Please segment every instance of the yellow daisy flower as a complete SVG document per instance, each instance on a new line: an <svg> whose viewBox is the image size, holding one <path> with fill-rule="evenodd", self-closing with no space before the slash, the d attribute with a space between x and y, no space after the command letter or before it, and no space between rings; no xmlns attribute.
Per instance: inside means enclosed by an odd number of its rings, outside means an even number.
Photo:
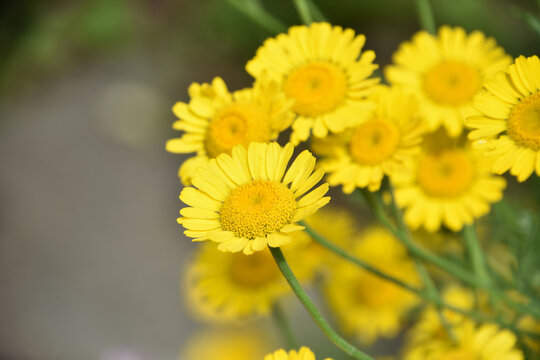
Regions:
<svg viewBox="0 0 540 360"><path fill-rule="evenodd" d="M185 283L183 287L188 298L188 304L196 315L204 319L215 321L227 321L251 316L268 314L276 300L289 293L290 289L275 262L268 249L247 256L242 253L228 254L218 250L214 243L205 243L198 251L193 262L189 264L185 273Z"/></svg>
<svg viewBox="0 0 540 360"><path fill-rule="evenodd" d="M355 36L353 29L344 29L338 26L332 26L328 23L313 23L308 26L292 26L286 34L281 34L274 38L267 39L257 51L256 56L247 63L246 68L247 72L258 79L266 73L274 80L278 82L289 99L294 99L293 111L299 116L293 124L291 141L295 144L308 138L311 128L315 137L324 137L329 132L340 132L346 127L356 122L358 114L372 106L363 100L380 79L367 79L378 66L372 63L375 57L374 51L361 51L365 41L365 35Z"/></svg>
<svg viewBox="0 0 540 360"><path fill-rule="evenodd" d="M330 198L324 196L328 190L328 184L323 184L311 190L322 178L325 173L320 169L313 172L316 159L306 150L299 154L287 170L287 166L293 153L293 146L289 143L283 148L276 143L266 144L251 142L247 150L241 145L232 148L232 155L222 154L215 159L211 159L206 166L199 168L192 180L194 187L186 187L181 192L180 199L189 206L179 210L182 216L177 221L186 228L185 235L197 241L209 240L219 243L218 249L227 252L237 252L242 251L247 254L262 250L267 246L278 247L291 241L290 232L304 229L297 222L310 215L329 202Z"/></svg>
<svg viewBox="0 0 540 360"><path fill-rule="evenodd" d="M362 343L370 344L380 337L394 337L399 333L405 314L418 303L418 298L409 292L349 262L341 262L325 281L324 292L332 309L344 331L348 334L355 334ZM387 230L378 227L374 227L367 230L360 238L356 239L356 245L353 249L353 254L385 273L389 274L412 285L419 285L419 279L412 261L407 257L406 250Z"/></svg>
<svg viewBox="0 0 540 360"><path fill-rule="evenodd" d="M475 140L479 147L488 149L488 154L496 157L492 169L496 174L502 174L508 170L521 182L526 180L534 172L540 177L540 59L536 56L528 57L520 56L505 72L497 74L493 79L486 84L484 90L474 99L474 106L478 113L467 119L467 126L473 129L469 135L470 140Z"/></svg>
<svg viewBox="0 0 540 360"><path fill-rule="evenodd" d="M287 353L285 350L281 349L274 352L265 356L263 360L314 360L316 359L314 354L309 348L305 347L301 347L298 351L292 350ZM331 360L333 359L327 358L324 360Z"/></svg>
<svg viewBox="0 0 540 360"><path fill-rule="evenodd" d="M475 31L467 35L462 28L456 27L442 26L439 30L437 37L425 31L421 31L414 35L411 42L404 42L392 58L395 65L389 66L385 69L385 74L389 82L415 93L420 101L420 112L429 126L433 131L442 124L452 137L460 135L463 128L464 119L463 114L470 112L473 98L480 90L487 79L510 64L511 59L492 37L487 39L483 33Z"/></svg>
<svg viewBox="0 0 540 360"><path fill-rule="evenodd" d="M270 351L269 347L268 335L260 333L257 329L249 328L219 328L200 332L192 337L180 353L179 360L245 360L262 359L265 354Z"/></svg>
<svg viewBox="0 0 540 360"><path fill-rule="evenodd" d="M198 167L205 165L210 158L215 158L222 153L231 154L232 148L240 144L246 146L253 141L266 142L276 139L280 132L290 126L294 116L291 110L292 101L287 99L276 82L270 81L266 76L262 76L255 82L254 87L237 91L231 94L222 79L218 77L214 78L211 84L205 83L201 84L193 83L188 90L191 99L189 103L178 102L173 107L173 112L180 119L173 124L173 128L184 132L182 137L169 140L166 144L166 150L173 153L190 153L197 152L196 156L184 161L179 170L179 176L184 184L189 185L190 181Z"/></svg>
<svg viewBox="0 0 540 360"><path fill-rule="evenodd" d="M495 360L524 360L522 352L516 348L517 337L508 330L500 330L497 325L491 324L487 324L476 326L473 322L469 321L453 329L457 339L457 343L454 343L449 337L443 340L437 339L421 344L417 347L411 349L404 355L404 360L480 360L484 359Z"/></svg>
<svg viewBox="0 0 540 360"><path fill-rule="evenodd" d="M395 195L398 206L405 209L404 220L414 230L422 226L430 232L435 232L443 225L454 231L460 231L465 224L470 224L475 219L488 213L490 209L490 204L500 200L506 183L502 177L492 175L490 170L491 162L479 152L469 148L463 138L452 141L439 131L426 139L427 143L433 142L437 145L431 148L427 145L425 152L414 162L410 171L406 174L399 174L392 179L395 189ZM444 143L454 143L448 146Z"/></svg>
<svg viewBox="0 0 540 360"><path fill-rule="evenodd" d="M362 188L367 187L371 192L379 189L384 175L393 175L397 172L403 171L407 162L411 160L413 156L420 152L421 135L423 131L422 123L418 117L416 100L411 96L407 96L400 90L381 86L368 98L378 105L373 111L363 113L364 121L344 133L316 140L312 144L313 151L324 158L319 164L328 174L328 181L331 186L343 185L343 193L351 193L358 187Z"/></svg>

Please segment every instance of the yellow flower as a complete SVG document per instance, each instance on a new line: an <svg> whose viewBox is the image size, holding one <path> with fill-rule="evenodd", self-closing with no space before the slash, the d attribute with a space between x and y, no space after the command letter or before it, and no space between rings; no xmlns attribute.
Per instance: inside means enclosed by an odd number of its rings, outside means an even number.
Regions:
<svg viewBox="0 0 540 360"><path fill-rule="evenodd" d="M267 246L278 247L291 241L290 232L304 229L297 222L312 214L327 203L330 198L324 196L328 190L328 184L323 184L312 190L325 174L321 169L314 171L315 159L307 149L299 154L287 170L287 166L293 153L293 145L287 144L283 149L276 143L265 144L252 142L247 150L241 145L234 147L231 155L221 154L215 159L211 159L206 166L199 168L192 180L194 187L186 187L181 192L180 199L189 206L179 210L182 216L177 221L186 228L185 235L197 241L209 240L219 243L218 249L227 252L237 252L242 251L247 254L262 250Z"/></svg>
<svg viewBox="0 0 540 360"><path fill-rule="evenodd" d="M410 171L406 174L400 174L392 179L395 186L396 202L401 208L405 208L405 221L414 230L423 225L425 229L431 232L437 231L443 224L453 231L460 231L465 224L471 224L474 219L488 213L490 209L490 204L500 200L506 183L502 177L492 175L490 170L491 162L479 152L469 148L467 144L459 139L452 141L447 140L451 145L445 145L444 135L440 142L438 138L442 133L438 132L432 135L437 137L436 148L426 147L425 151L414 163ZM433 140L429 138L425 141L429 144Z"/></svg>
<svg viewBox="0 0 540 360"><path fill-rule="evenodd" d="M518 325L518 329L538 334L540 333L540 322L533 317L528 315L519 320ZM540 340L526 336L523 340L526 345L534 351L540 353Z"/></svg>
<svg viewBox="0 0 540 360"><path fill-rule="evenodd" d="M319 164L329 174L328 181L331 186L343 185L343 191L350 194L357 187L367 187L371 192L379 189L384 175L391 175L404 170L406 163L416 154L420 151L422 124L418 117L416 100L411 96L407 96L401 91L382 86L368 99L377 104L377 108L363 114L364 121L348 131L313 142L313 151L317 154L325 157Z"/></svg>
<svg viewBox="0 0 540 360"><path fill-rule="evenodd" d="M415 295L359 267L348 262L340 262L325 282L324 291L329 303L344 331L349 334L355 334L359 340L366 344L370 344L380 337L392 337L398 335L405 315L418 301ZM353 254L383 272L391 275L412 285L416 285L420 282L413 263L406 255L406 251L392 235L382 228L374 227L366 231L360 238L356 239L356 245L353 249Z"/></svg>
<svg viewBox="0 0 540 360"><path fill-rule="evenodd" d="M265 356L263 360L316 360L315 356L309 348L305 347L301 347L298 351L292 350L287 353L285 350L281 349ZM331 360L333 359L327 358L324 360Z"/></svg>
<svg viewBox="0 0 540 360"><path fill-rule="evenodd" d="M447 341L448 337L447 331L441 322L439 312L434 306L431 305L422 312L418 321L407 333L405 352L407 354L420 352L420 350L413 348L420 348L429 344L440 341L443 342ZM450 285L443 291L442 296L443 300L448 304L464 310L469 310L473 308L474 304L474 298L472 292L466 289L456 285ZM442 313L446 321L450 326L455 327L461 326L466 322L470 321L467 317L457 312L445 308Z"/></svg>
<svg viewBox="0 0 540 360"><path fill-rule="evenodd" d="M467 114L471 109L473 97L477 94L486 80L498 71L503 70L511 61L502 48L498 46L493 38L486 38L482 32L475 31L467 35L462 28L452 28L448 26L442 26L439 30L438 36L433 36L425 31L421 31L414 35L411 42L403 43L393 57L395 65L385 68L385 74L389 82L415 93L420 101L420 110L425 120L433 131L442 124L453 138L462 133L464 119L463 114Z"/></svg>
<svg viewBox="0 0 540 360"><path fill-rule="evenodd" d="M173 112L180 119L173 124L173 129L184 131L182 137L169 140L166 145L167 151L174 153L197 153L195 157L190 158L183 163L179 170L179 176L184 184L189 185L190 181L198 167L205 165L209 159L214 158L223 153L231 154L232 147L240 144L246 146L253 141L266 142L276 139L280 131L290 126L294 116L291 110L292 101L286 99L284 94L278 87L278 83L268 80L266 76L262 76L255 82L254 87L237 91L231 94L222 79L218 77L214 78L211 84L205 83L201 84L193 83L189 88L189 94L191 99L189 103L178 102L173 107Z"/></svg>
<svg viewBox="0 0 540 360"><path fill-rule="evenodd" d="M437 339L423 343L418 346L411 349L405 354L404 360L481 360L485 359L494 360L524 360L522 352L515 348L517 338L513 333L508 330L500 330L497 325L491 324L487 324L476 326L472 321L467 321L461 325L453 328L457 341L455 344L449 337L443 340Z"/></svg>
<svg viewBox="0 0 540 360"><path fill-rule="evenodd" d="M372 63L375 57L374 51L360 52L365 42L365 35L355 36L353 29L345 29L325 23L314 23L309 26L292 26L287 34L281 34L274 38L267 39L257 52L255 57L247 63L246 70L257 79L266 73L280 84L287 97L295 101L293 108L298 117L293 124L293 132L290 140L295 144L308 138L312 128L315 137L324 137L329 132L340 132L347 126L356 122L358 113L370 108L370 104L363 100L380 79L367 79L378 66Z"/></svg>
<svg viewBox="0 0 540 360"><path fill-rule="evenodd" d="M267 335L259 332L258 330L250 328L219 328L201 332L192 337L184 348L180 353L179 360L245 360L262 359L265 354L270 348Z"/></svg>
<svg viewBox="0 0 540 360"><path fill-rule="evenodd" d="M470 140L475 140L477 145L488 150L488 154L496 157L492 169L496 174L501 174L508 170L521 182L526 180L535 170L537 176L540 176L540 59L536 56L528 57L520 56L506 71L498 74L486 84L484 90L474 99L474 106L478 113L467 119L467 126L473 129L469 135Z"/></svg>
<svg viewBox="0 0 540 360"><path fill-rule="evenodd" d="M188 304L197 316L207 320L216 321L228 321L258 315L268 314L276 300L286 294L290 293L290 288L278 268L268 249L263 250L248 256L242 253L228 254L218 250L214 243L205 243L198 251L193 262L189 264L185 273L185 283L183 287L188 298Z"/></svg>

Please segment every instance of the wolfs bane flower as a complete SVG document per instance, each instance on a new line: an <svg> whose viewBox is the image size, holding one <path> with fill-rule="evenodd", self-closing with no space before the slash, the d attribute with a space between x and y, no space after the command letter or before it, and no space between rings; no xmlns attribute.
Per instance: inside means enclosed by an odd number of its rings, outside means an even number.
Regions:
<svg viewBox="0 0 540 360"><path fill-rule="evenodd" d="M274 38L267 39L257 52L255 57L246 64L246 71L257 79L267 73L270 78L278 82L289 99L294 99L293 111L299 116L292 125L293 129L291 141L295 144L308 138L312 129L315 137L325 137L329 132L340 132L347 126L355 122L359 113L370 108L371 104L365 101L365 96L369 94L378 82L378 78L367 79L378 66L372 63L375 57L374 51L361 51L365 41L365 35L355 36L354 31L325 23L314 23L309 26L292 26L287 34L281 34Z"/></svg>
<svg viewBox="0 0 540 360"><path fill-rule="evenodd" d="M464 122L464 114L468 114L472 109L472 102L474 97L480 90L487 79L510 64L511 59L493 38L486 38L482 32L475 31L467 35L462 28L452 28L448 26L443 26L439 29L438 36L434 36L425 31L421 31L414 35L411 42L403 43L393 57L394 65L388 66L385 70L385 74L390 84L401 87L406 90L414 93L420 101L420 112L432 131L443 125L452 138L458 136L462 133Z"/></svg>
<svg viewBox="0 0 540 360"><path fill-rule="evenodd" d="M520 56L506 71L498 74L486 84L485 89L474 99L474 106L478 113L467 119L467 126L473 129L468 137L479 147L486 149L488 154L496 158L492 168L495 173L501 174L509 170L521 182L526 180L534 172L540 177L540 59L536 56L528 57Z"/></svg>
<svg viewBox="0 0 540 360"><path fill-rule="evenodd" d="M216 157L222 153L230 154L233 147L240 144L247 147L253 141L266 142L276 139L279 133L290 126L294 116L291 110L292 101L286 99L276 82L270 81L263 75L255 83L253 87L230 93L222 79L218 77L214 78L211 84L205 83L201 84L193 83L188 90L191 99L189 103L178 102L173 107L173 112L180 119L173 124L173 129L185 131L182 137L169 140L166 145L167 151L174 153L198 153L194 157L187 159L179 169L179 176L185 185L190 185L190 181L198 167L206 164L208 160Z"/></svg>
<svg viewBox="0 0 540 360"><path fill-rule="evenodd" d="M315 165L315 159L307 149L299 154L287 170L287 166L293 153L293 146L289 143L283 149L276 143L251 143L247 151L241 144L232 149L232 155L222 154L208 162L207 166L199 168L192 180L194 187L186 187L181 192L180 199L189 206L179 210L182 216L178 220L187 230L183 233L197 241L209 240L219 243L218 249L227 252L237 252L242 251L247 254L263 250L266 246L277 247L291 242L290 232L304 229L297 222L310 215L326 204L331 199L324 196L328 190L328 184L323 184L311 190L323 178L324 172L321 168L313 172Z"/></svg>

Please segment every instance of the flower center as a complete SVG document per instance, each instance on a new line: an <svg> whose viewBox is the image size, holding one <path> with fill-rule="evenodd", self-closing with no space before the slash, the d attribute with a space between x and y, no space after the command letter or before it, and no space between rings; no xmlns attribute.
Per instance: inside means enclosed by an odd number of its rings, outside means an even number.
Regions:
<svg viewBox="0 0 540 360"><path fill-rule="evenodd" d="M516 105L512 109L508 122L508 135L519 145L530 148L534 150L540 150L540 92L538 92L522 100Z"/></svg>
<svg viewBox="0 0 540 360"><path fill-rule="evenodd" d="M431 154L425 156L419 161L418 170L418 182L420 186L427 194L437 197L449 197L458 196L468 189L473 180L474 172L473 165L470 159L464 151L460 150L446 150L439 153Z"/></svg>
<svg viewBox="0 0 540 360"><path fill-rule="evenodd" d="M379 307L385 307L391 304L395 303L396 299L400 299L402 293L400 288L393 284L363 270L361 276L356 279L357 286L354 289L354 299L359 303L368 307L378 308ZM389 266L381 266L380 269L387 273L392 273L395 275L399 275L397 268Z"/></svg>
<svg viewBox="0 0 540 360"><path fill-rule="evenodd" d="M288 97L295 99L295 103L292 110L301 115L314 117L333 110L345 100L347 89L347 79L345 74L342 69L328 62L314 62L303 65L292 71L290 75L285 79L283 90Z"/></svg>
<svg viewBox="0 0 540 360"><path fill-rule="evenodd" d="M471 66L461 62L453 61L445 61L435 66L426 73L424 80L424 88L429 97L435 102L445 105L455 106L463 104L472 100L481 87L481 80L479 72Z"/></svg>
<svg viewBox="0 0 540 360"><path fill-rule="evenodd" d="M440 359L441 360L475 360L479 359L468 350L461 348L463 349L458 349L452 350L444 354Z"/></svg>
<svg viewBox="0 0 540 360"><path fill-rule="evenodd" d="M364 165L374 165L380 163L393 155L400 141L400 133L398 127L392 122L381 119L373 119L361 124L355 128L350 143L350 152L353 159L357 162Z"/></svg>
<svg viewBox="0 0 540 360"><path fill-rule="evenodd" d="M291 190L281 183L267 180L255 180L233 190L223 204L220 211L220 219L222 227L225 231L231 231L238 237L250 239L258 237L264 237L269 234L277 231L285 225L289 223L295 212L297 207L294 195Z"/></svg>
<svg viewBox="0 0 540 360"><path fill-rule="evenodd" d="M276 264L267 249L266 251L258 251L250 255L246 255L242 253L236 253L231 255L232 257L230 271L231 279L238 285L251 288L255 288L268 283L274 279L279 273Z"/></svg>
<svg viewBox="0 0 540 360"><path fill-rule="evenodd" d="M247 104L235 103L226 107L220 111L211 119L206 136L206 151L210 157L216 157L222 153L230 154L233 147L240 144L246 146L251 142L255 141L266 142L271 140L271 131L267 115L263 111L253 104Z"/></svg>

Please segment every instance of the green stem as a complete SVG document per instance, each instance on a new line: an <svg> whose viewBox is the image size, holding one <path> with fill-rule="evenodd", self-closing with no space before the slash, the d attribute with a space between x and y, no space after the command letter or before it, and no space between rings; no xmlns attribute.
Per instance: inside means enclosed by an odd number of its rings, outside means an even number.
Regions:
<svg viewBox="0 0 540 360"><path fill-rule="evenodd" d="M272 310L272 314L275 321L283 337L285 342L288 349L294 349L298 348L298 342L297 342L289 322L285 313L281 305L276 302Z"/></svg>
<svg viewBox="0 0 540 360"><path fill-rule="evenodd" d="M335 331L324 318L315 306L309 297L302 288L286 261L280 248L269 247L270 251L282 273L293 291L314 321L322 331L335 345L354 358L360 360L375 360L348 342L339 335Z"/></svg>
<svg viewBox="0 0 540 360"><path fill-rule="evenodd" d="M306 0L308 4L311 13L312 13L315 20L315 21L324 22L328 22L328 20L321 11L315 4L313 1L314 0Z"/></svg>
<svg viewBox="0 0 540 360"><path fill-rule="evenodd" d="M258 1L248 0L228 0L229 4L248 17L253 21L271 33L275 34L285 32L287 31L287 26L265 10Z"/></svg>
<svg viewBox="0 0 540 360"><path fill-rule="evenodd" d="M443 312L443 301L432 279L424 265L419 259L415 258L416 263L418 272L423 281L425 287L428 294L433 298L437 300L436 306L439 318L441 323L445 329L448 335L452 341L457 342L457 338L452 328Z"/></svg>
<svg viewBox="0 0 540 360"><path fill-rule="evenodd" d="M306 223L302 221L298 222L305 227L305 231L316 241L321 245L337 255L363 268L368 271L401 287L417 295L425 300L443 308L459 313L479 322L495 322L504 328L507 328L518 334L523 334L532 337L536 339L540 338L540 334L531 333L519 330L514 326L507 323L499 319L495 319L485 314L459 308L446 303L439 297L435 297L431 294L407 284L399 280L372 267L361 260L349 254L345 251L332 243L319 233L317 232Z"/></svg>
<svg viewBox="0 0 540 360"><path fill-rule="evenodd" d="M432 34L436 34L436 27L434 17L431 6L429 0L416 0L416 5L421 26L423 29Z"/></svg>
<svg viewBox="0 0 540 360"><path fill-rule="evenodd" d="M471 262L471 266L474 273L477 277L484 285L484 287L491 287L491 280L489 275L487 271L487 267L483 252L478 240L475 229L474 225L469 225L464 227L462 233L466 248Z"/></svg>
<svg viewBox="0 0 540 360"><path fill-rule="evenodd" d="M540 319L540 310L528 304L519 304L509 298L505 293L493 288L486 287L484 282L468 271L458 265L427 250L421 247L412 241L408 233L397 229L392 223L388 217L381 202L380 198L373 193L363 189L363 193L366 199L374 211L377 218L385 227L405 245L411 254L431 263L451 274L460 280L464 283L474 287L484 288L493 293L494 296L503 300L513 309L522 313L527 313L535 317ZM393 206L397 206L393 200Z"/></svg>
<svg viewBox="0 0 540 360"><path fill-rule="evenodd" d="M305 25L310 25L313 21L313 17L310 10L307 0L293 0L295 6L299 14L302 21Z"/></svg>
<svg viewBox="0 0 540 360"><path fill-rule="evenodd" d="M339 247L329 241L312 228L304 221L299 221L300 224L305 227L305 231L317 242L324 247L341 257L384 279L420 296L423 295L421 290L398 279L390 275L384 273L360 259L348 253Z"/></svg>
<svg viewBox="0 0 540 360"><path fill-rule="evenodd" d="M453 275L465 283L477 287L481 286L476 277L468 271L462 268L458 265L423 248L414 243L410 238L407 233L398 230L392 223L386 214L379 198L375 194L363 189L363 193L371 207L372 207L378 220L395 236L406 246L410 253L424 260L434 264L449 273Z"/></svg>

